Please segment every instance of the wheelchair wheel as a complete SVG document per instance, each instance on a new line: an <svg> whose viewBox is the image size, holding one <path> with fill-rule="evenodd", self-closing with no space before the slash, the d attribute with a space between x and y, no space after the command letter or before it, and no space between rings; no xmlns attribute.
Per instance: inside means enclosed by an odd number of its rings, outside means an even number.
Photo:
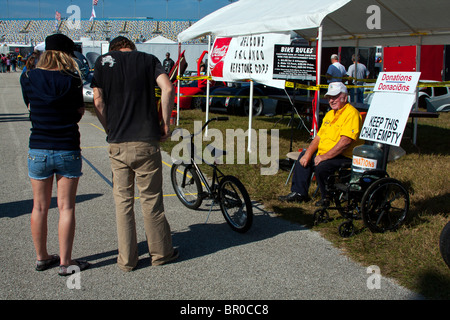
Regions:
<svg viewBox="0 0 450 320"><path fill-rule="evenodd" d="M355 229L353 222L350 220L348 220L340 224L338 231L339 231L339 235L344 238L346 238L350 237L354 235Z"/></svg>
<svg viewBox="0 0 450 320"><path fill-rule="evenodd" d="M449 268L450 268L450 222L448 222L443 229L440 236L440 250L442 257Z"/></svg>
<svg viewBox="0 0 450 320"><path fill-rule="evenodd" d="M382 233L386 231L392 231L397 229L404 221L409 209L409 196L408 192L400 182L392 178L381 178L369 186L362 197L361 206L361 214L365 225L370 231L375 232Z"/></svg>
<svg viewBox="0 0 450 320"><path fill-rule="evenodd" d="M321 223L325 222L325 223L329 221L330 217L328 212L326 209L322 208L320 209L315 210L314 215L313 213L314 225L316 226Z"/></svg>

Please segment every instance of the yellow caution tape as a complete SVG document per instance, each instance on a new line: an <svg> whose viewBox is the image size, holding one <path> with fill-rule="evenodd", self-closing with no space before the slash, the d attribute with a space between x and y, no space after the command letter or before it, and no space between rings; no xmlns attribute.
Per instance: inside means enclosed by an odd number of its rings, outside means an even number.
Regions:
<svg viewBox="0 0 450 320"><path fill-rule="evenodd" d="M328 84L314 85L310 85L295 83L295 89L301 89L315 91L328 88ZM419 82L418 87L450 87L450 81L444 81L442 82ZM209 80L213 80L211 76L191 76L187 77L177 76L177 79L181 81ZM338 78L350 81L359 81L367 83L374 83L378 80L374 79L360 79L349 77L336 77ZM347 89L360 88L373 88L374 85L346 85ZM294 88L294 82L286 81L285 88ZM183 97L206 97L206 95L183 95ZM210 97L215 97L226 98L231 96L223 95L210 95ZM267 96L254 96L255 99L267 99ZM160 98L160 89L158 88L154 91L156 91L156 96ZM233 96L233 98L247 98L250 96ZM372 92L364 92L367 94Z"/></svg>

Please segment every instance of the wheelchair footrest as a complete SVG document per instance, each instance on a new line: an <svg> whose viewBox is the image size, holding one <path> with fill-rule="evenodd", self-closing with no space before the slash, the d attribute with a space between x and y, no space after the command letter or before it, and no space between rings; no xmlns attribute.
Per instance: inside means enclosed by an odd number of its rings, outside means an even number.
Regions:
<svg viewBox="0 0 450 320"><path fill-rule="evenodd" d="M348 185L347 184L337 183L336 185L335 183L335 188L340 191L346 192L348 188Z"/></svg>

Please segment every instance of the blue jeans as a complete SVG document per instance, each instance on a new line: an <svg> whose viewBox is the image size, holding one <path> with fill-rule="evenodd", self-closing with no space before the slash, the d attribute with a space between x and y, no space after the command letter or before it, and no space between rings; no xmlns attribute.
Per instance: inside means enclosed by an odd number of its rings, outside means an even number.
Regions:
<svg viewBox="0 0 450 320"><path fill-rule="evenodd" d="M352 88L354 89L350 89L351 101L354 102L360 103L364 103L364 88Z"/></svg>
<svg viewBox="0 0 450 320"><path fill-rule="evenodd" d="M82 174L82 162L81 151L61 150L30 149L28 155L28 174L30 178L37 180L43 180L53 176L55 174L68 178L79 178Z"/></svg>

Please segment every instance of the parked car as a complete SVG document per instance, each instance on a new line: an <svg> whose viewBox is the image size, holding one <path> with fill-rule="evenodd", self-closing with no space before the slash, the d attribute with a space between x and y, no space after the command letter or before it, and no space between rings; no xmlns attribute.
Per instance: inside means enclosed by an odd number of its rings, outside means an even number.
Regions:
<svg viewBox="0 0 450 320"><path fill-rule="evenodd" d="M93 72L90 66L89 60L81 53L77 51L73 52L75 53L76 59L75 59L82 74L83 82L83 99L85 103L93 103L93 89L90 87L93 75Z"/></svg>
<svg viewBox="0 0 450 320"><path fill-rule="evenodd" d="M206 99L200 96L205 95L205 91L203 89L196 86L186 86L184 85L180 86L180 100L178 103L178 88L175 84L175 89L176 93L175 98L175 105L179 105L179 109L190 109L201 108L201 103L205 104L206 103L201 101ZM198 97L194 97L197 95Z"/></svg>
<svg viewBox="0 0 450 320"><path fill-rule="evenodd" d="M93 98L93 90L91 87L91 81L84 80L83 87L83 99L85 103L93 103L94 99Z"/></svg>
<svg viewBox="0 0 450 320"><path fill-rule="evenodd" d="M419 91L419 107L422 108L427 109L428 112L446 112L450 111L450 94L449 87L435 87L432 86L428 87L421 87ZM421 80L421 82L430 83L436 83L436 81L431 81Z"/></svg>
<svg viewBox="0 0 450 320"><path fill-rule="evenodd" d="M211 96L209 104L210 111L223 112L228 114L249 116L249 109L250 101L249 97L250 93L250 84L247 82L236 82L222 87L218 87L211 91L212 98ZM268 98L269 95L284 95L286 94L284 90L275 88L261 84L254 83L253 116L257 116L265 114L276 114L279 107L279 101L277 100Z"/></svg>

